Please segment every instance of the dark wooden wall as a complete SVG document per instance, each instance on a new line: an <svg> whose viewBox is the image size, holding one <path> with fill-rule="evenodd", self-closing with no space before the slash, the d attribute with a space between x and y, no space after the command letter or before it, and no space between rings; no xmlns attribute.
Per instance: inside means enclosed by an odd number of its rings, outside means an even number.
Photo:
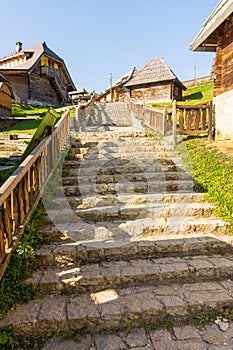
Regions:
<svg viewBox="0 0 233 350"><path fill-rule="evenodd" d="M29 77L29 92L28 101L31 103L41 103L54 106L59 105L61 101L60 101L58 96L56 92L53 88L49 81L46 77L37 75L33 73L31 73Z"/></svg>
<svg viewBox="0 0 233 350"><path fill-rule="evenodd" d="M14 97L13 102L20 103L27 103L28 99L28 78L26 74L15 75L11 75L5 74L8 79L11 83L12 89L14 93Z"/></svg>
<svg viewBox="0 0 233 350"><path fill-rule="evenodd" d="M11 89L9 85L5 83L3 83L3 85L0 91L0 117L6 117L11 115L12 109L11 91Z"/></svg>
<svg viewBox="0 0 233 350"><path fill-rule="evenodd" d="M214 92L215 96L227 91L233 89L233 13L228 18L222 25L219 29L217 33L218 39L218 45L216 54L215 71L216 78L215 81L215 90Z"/></svg>

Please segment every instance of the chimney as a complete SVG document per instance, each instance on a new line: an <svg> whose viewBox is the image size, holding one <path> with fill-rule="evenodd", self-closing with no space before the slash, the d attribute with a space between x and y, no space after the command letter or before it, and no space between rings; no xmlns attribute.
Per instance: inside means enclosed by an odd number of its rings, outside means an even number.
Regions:
<svg viewBox="0 0 233 350"><path fill-rule="evenodd" d="M19 53L22 49L22 43L20 42L16 42L16 52Z"/></svg>

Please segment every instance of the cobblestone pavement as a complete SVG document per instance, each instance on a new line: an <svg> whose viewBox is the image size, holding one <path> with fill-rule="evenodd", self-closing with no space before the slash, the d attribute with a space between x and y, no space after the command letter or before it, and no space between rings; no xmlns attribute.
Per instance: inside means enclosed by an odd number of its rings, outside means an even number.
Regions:
<svg viewBox="0 0 233 350"><path fill-rule="evenodd" d="M123 332L103 334L99 333L94 335L89 334L81 337L76 336L72 339L66 340L62 338L48 342L45 346L43 350L233 350L233 325L226 322L215 321L217 322L200 327L191 326L175 327L170 330L167 329L147 331L143 328L137 328L127 332Z"/></svg>

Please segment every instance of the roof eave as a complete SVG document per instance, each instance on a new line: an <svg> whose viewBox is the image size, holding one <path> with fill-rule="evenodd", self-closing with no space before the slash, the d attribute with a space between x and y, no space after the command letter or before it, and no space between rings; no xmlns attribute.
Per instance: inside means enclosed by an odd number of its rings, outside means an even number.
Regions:
<svg viewBox="0 0 233 350"><path fill-rule="evenodd" d="M225 21L227 17L231 15L233 11L233 1L228 7L224 9L224 10L220 16L216 17L216 15L212 17L212 14L210 15L203 25L201 29L192 42L189 49L192 51L208 51L212 52L214 51L204 49L205 47L208 48L208 44L206 47L204 44L205 42L214 31Z"/></svg>

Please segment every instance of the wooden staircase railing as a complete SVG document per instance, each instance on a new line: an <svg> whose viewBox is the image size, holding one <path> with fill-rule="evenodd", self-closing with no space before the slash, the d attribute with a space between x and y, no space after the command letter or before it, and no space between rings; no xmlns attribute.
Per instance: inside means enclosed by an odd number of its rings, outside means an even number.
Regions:
<svg viewBox="0 0 233 350"><path fill-rule="evenodd" d="M2 278L5 270L10 260L12 253L18 242L23 232L25 227L37 205L41 197L43 190L52 174L54 169L61 158L62 152L69 138L70 130L70 114L68 109L58 122L52 134L43 139L40 143L20 165L16 170L0 188L0 279Z"/></svg>

